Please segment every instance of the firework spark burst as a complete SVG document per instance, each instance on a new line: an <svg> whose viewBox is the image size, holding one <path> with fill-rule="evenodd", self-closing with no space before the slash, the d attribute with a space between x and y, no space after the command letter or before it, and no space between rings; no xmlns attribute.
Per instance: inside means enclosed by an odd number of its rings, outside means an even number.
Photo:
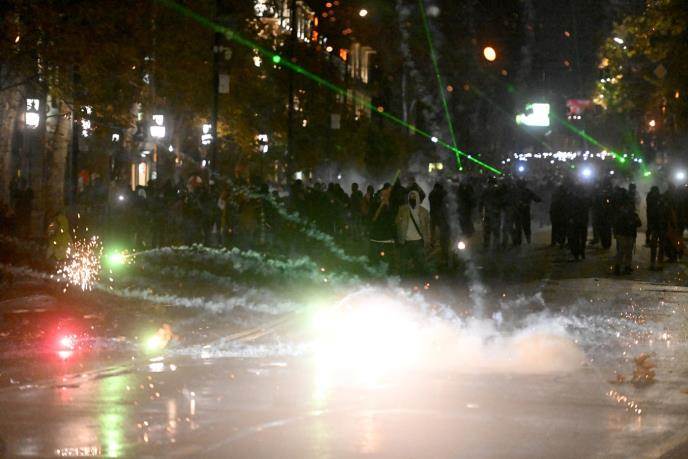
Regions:
<svg viewBox="0 0 688 459"><path fill-rule="evenodd" d="M57 272L58 277L61 281L71 285L79 287L83 291L90 291L93 287L100 277L101 266L102 246L101 242L97 236L93 236L89 238L78 240L69 243L66 253L66 260L60 267Z"/></svg>

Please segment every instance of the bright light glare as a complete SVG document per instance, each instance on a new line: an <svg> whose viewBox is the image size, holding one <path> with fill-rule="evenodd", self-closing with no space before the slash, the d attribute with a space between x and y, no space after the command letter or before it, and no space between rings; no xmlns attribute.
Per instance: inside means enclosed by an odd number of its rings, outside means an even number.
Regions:
<svg viewBox="0 0 688 459"><path fill-rule="evenodd" d="M108 255L108 261L110 265L115 266L119 266L125 264L127 260L127 258L125 254L120 252L114 252Z"/></svg>
<svg viewBox="0 0 688 459"><path fill-rule="evenodd" d="M496 52L494 48L490 46L488 46L484 48L483 52L484 58L490 62L491 62L495 61L497 56Z"/></svg>
<svg viewBox="0 0 688 459"><path fill-rule="evenodd" d="M466 243L463 241L459 241L457 246L458 250L462 251L466 249L467 247Z"/></svg>
<svg viewBox="0 0 688 459"><path fill-rule="evenodd" d="M586 167L581 170L581 175L585 178L590 178L593 174L592 168Z"/></svg>
<svg viewBox="0 0 688 459"><path fill-rule="evenodd" d="M686 178L686 173L683 171L677 171L675 175L676 180L683 182Z"/></svg>
<svg viewBox="0 0 688 459"><path fill-rule="evenodd" d="M379 383L381 378L393 372L411 368L418 360L421 352L421 321L410 307L383 295L361 292L346 299L338 304L319 311L314 318L313 324L316 330L316 363L319 371L329 373L334 381L339 381L354 377L354 382L372 385Z"/></svg>
<svg viewBox="0 0 688 459"><path fill-rule="evenodd" d="M65 360L69 359L74 353L73 351L69 350L59 350L57 353L60 359Z"/></svg>
<svg viewBox="0 0 688 459"><path fill-rule="evenodd" d="M146 345L147 350L152 351L156 351L161 349L164 347L162 338L158 335L156 334L151 337L147 340Z"/></svg>
<svg viewBox="0 0 688 459"><path fill-rule="evenodd" d="M521 166L518 166L518 170L519 172L523 172L525 171L525 167L523 165L519 165Z"/></svg>
<svg viewBox="0 0 688 459"><path fill-rule="evenodd" d="M40 117L39 113L33 112L27 112L25 116L26 122L26 126L29 128L34 129L38 127L40 123Z"/></svg>
<svg viewBox="0 0 688 459"><path fill-rule="evenodd" d="M164 126L150 126L150 133L152 137L157 138L164 138L166 134L166 130Z"/></svg>
<svg viewBox="0 0 688 459"><path fill-rule="evenodd" d="M162 351L167 345L172 338L173 334L171 328L168 324L163 324L161 328L153 335L148 338L145 343L145 348L147 352L155 352Z"/></svg>
<svg viewBox="0 0 688 459"><path fill-rule="evenodd" d="M550 124L550 104L546 103L533 103L526 105L526 114L518 114L516 117L516 123L528 126L541 127L548 127Z"/></svg>
<svg viewBox="0 0 688 459"><path fill-rule="evenodd" d="M59 343L61 349L66 350L73 350L75 346L76 342L76 339L74 335L67 335L60 338Z"/></svg>
<svg viewBox="0 0 688 459"><path fill-rule="evenodd" d="M368 11L365 9L361 9L359 12L359 16L362 17L366 17L368 15Z"/></svg>
<svg viewBox="0 0 688 459"><path fill-rule="evenodd" d="M618 37L614 37L613 40L618 44L624 44L624 40L622 38Z"/></svg>
<svg viewBox="0 0 688 459"><path fill-rule="evenodd" d="M68 284L80 287L82 291L90 291L100 278L102 247L100 240L96 235L88 239L78 240L68 243L66 254L66 259L58 266L57 275L59 280Z"/></svg>

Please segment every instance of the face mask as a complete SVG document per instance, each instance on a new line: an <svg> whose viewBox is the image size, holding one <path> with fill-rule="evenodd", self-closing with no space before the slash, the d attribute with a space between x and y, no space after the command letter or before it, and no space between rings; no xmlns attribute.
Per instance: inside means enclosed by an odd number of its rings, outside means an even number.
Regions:
<svg viewBox="0 0 688 459"><path fill-rule="evenodd" d="M412 207L410 208L415 208L416 206L416 200L415 198L411 198L410 200L409 198L409 205Z"/></svg>

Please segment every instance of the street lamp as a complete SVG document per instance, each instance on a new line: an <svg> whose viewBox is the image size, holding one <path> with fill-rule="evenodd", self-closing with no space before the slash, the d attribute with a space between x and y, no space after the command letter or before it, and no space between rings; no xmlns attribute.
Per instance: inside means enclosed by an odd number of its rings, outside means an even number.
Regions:
<svg viewBox="0 0 688 459"><path fill-rule="evenodd" d="M256 136L256 138L259 144L259 149L261 153L265 154L267 153L269 149L269 144L268 146L269 139L267 134L260 134Z"/></svg>
<svg viewBox="0 0 688 459"><path fill-rule="evenodd" d="M368 15L368 11L365 9L361 9L359 12L359 16L362 17L366 17Z"/></svg>
<svg viewBox="0 0 688 459"><path fill-rule="evenodd" d="M150 126L150 135L154 138L165 138L166 130L164 124L164 116L160 114L156 114L152 116L154 124Z"/></svg>
<svg viewBox="0 0 688 459"><path fill-rule="evenodd" d="M203 124L202 127L201 144L204 145L209 145L212 141L211 126L212 128L211 124Z"/></svg>
<svg viewBox="0 0 688 459"><path fill-rule="evenodd" d="M149 129L150 135L155 139L161 139L165 137L166 133L166 129L164 125L164 116L161 114L154 114L152 117L153 123ZM151 173L151 176L154 180L157 179L158 147L157 142L153 142L153 169ZM148 169L144 162L144 170L139 164L138 177L139 181L143 176L146 179L142 181L144 186L147 182L147 173Z"/></svg>
<svg viewBox="0 0 688 459"><path fill-rule="evenodd" d="M26 99L25 124L27 128L34 129L38 128L40 121L40 115L39 111L40 103L39 99Z"/></svg>
<svg viewBox="0 0 688 459"><path fill-rule="evenodd" d="M488 46L483 49L483 55L486 60L490 62L492 62L496 60L497 55L496 51L493 47L489 46Z"/></svg>

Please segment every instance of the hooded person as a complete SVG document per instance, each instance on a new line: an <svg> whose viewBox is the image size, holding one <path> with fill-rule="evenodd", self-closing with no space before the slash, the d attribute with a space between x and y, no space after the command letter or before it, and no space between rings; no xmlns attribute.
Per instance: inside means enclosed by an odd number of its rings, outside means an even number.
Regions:
<svg viewBox="0 0 688 459"><path fill-rule="evenodd" d="M431 244L431 224L428 210L420 205L421 200L419 193L415 190L408 192L407 203L399 207L396 218L397 240L400 245L401 259L401 268L402 272L408 271L408 265L412 262L416 271L427 272L426 253Z"/></svg>
<svg viewBox="0 0 688 459"><path fill-rule="evenodd" d="M395 223L395 215L392 210L391 203L391 187L386 187L381 190L375 202L371 202L370 215L369 242L369 257L370 261L377 262L387 261L390 265L394 263Z"/></svg>

